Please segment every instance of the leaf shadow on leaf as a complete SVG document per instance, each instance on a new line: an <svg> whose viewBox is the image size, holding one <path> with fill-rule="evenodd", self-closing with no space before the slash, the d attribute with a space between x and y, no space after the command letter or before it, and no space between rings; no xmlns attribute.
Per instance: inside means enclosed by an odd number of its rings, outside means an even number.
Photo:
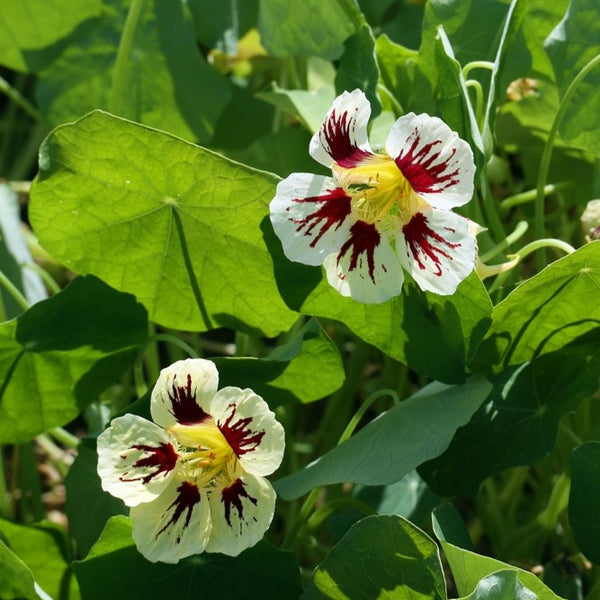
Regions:
<svg viewBox="0 0 600 600"><path fill-rule="evenodd" d="M321 269L290 261L284 254L281 243L274 231L268 216L265 216L260 225L264 241L273 261L274 274L278 290L283 300L290 309L300 312L303 304L310 294L322 280L322 274Z"/></svg>

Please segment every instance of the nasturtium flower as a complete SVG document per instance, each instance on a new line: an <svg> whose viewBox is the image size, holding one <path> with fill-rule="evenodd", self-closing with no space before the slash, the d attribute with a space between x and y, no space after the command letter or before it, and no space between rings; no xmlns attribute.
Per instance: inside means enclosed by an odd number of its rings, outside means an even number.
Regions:
<svg viewBox="0 0 600 600"><path fill-rule="evenodd" d="M131 508L132 535L138 549L148 560L175 563L187 556L207 551L235 556L260 540L271 523L275 504L275 492L266 477L277 469L281 462L284 449L284 431L264 400L249 389L226 387L218 390L218 372L213 362L201 359L189 359L177 362L162 370L151 396L151 422L139 416L130 414L116 418L98 438L98 470L104 490L121 499Z"/></svg>
<svg viewBox="0 0 600 600"><path fill-rule="evenodd" d="M452 294L475 267L477 252L475 236L469 229L469 220L450 211L472 199L475 168L471 148L439 118L427 115L410 113L399 118L392 127L385 145L385 152L374 151L369 144L367 126L371 111L369 102L359 89L337 96L319 131L311 139L309 152L314 159L332 170L332 177L296 172L280 182L270 206L270 216L275 231L282 242L284 253L290 260L310 265L324 265L329 283L343 295L365 303L378 303L400 294L406 269L421 289L444 295Z"/></svg>

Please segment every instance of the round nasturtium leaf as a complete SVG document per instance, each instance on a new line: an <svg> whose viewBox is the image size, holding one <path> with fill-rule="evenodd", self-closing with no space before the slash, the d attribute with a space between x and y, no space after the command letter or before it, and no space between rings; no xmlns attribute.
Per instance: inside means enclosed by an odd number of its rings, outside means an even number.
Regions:
<svg viewBox="0 0 600 600"><path fill-rule="evenodd" d="M168 327L185 330L205 330L223 326L262 332L271 337L289 328L297 315L288 309L278 292L271 258L263 239L261 223L268 216L268 203L274 194L277 177L243 166L176 137L97 111L72 124L59 127L43 143L40 153L40 171L31 191L30 219L41 243L53 256L78 273L93 273L118 289L132 293L146 306L153 321Z"/></svg>

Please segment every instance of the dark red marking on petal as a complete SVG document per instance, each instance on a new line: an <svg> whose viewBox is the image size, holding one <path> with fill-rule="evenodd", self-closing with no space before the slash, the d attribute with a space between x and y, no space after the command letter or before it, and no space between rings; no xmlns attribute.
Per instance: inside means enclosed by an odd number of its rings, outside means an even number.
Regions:
<svg viewBox="0 0 600 600"><path fill-rule="evenodd" d="M441 152L434 149L437 145L442 144L442 140L436 140L417 149L421 141L420 133L416 127L413 134L413 143L406 152L402 151L395 159L396 164L413 189L418 193L434 193L439 192L458 183L459 169L449 170L455 165L452 161L456 152L456 148L452 148L451 153L444 160L440 160Z"/></svg>
<svg viewBox="0 0 600 600"><path fill-rule="evenodd" d="M427 217L422 213L416 213L411 219L403 228L404 235L413 257L422 271L427 268L421 257L422 254L428 257L435 265L435 269L434 274L438 277L442 275L441 261L439 257L443 257L449 260L453 260L452 256L445 250L438 246L434 245L435 242L448 248L453 249L461 246L461 244L448 242L444 237L432 229L427 225L428 221Z"/></svg>
<svg viewBox="0 0 600 600"><path fill-rule="evenodd" d="M302 233L307 236L311 236L314 229L319 225L319 230L309 244L313 248L325 233L332 227L337 230L342 224L351 211L351 199L341 187L326 191L325 195L295 199L294 202L303 203L311 202L320 205L314 212L302 219L292 221L298 225L296 231Z"/></svg>
<svg viewBox="0 0 600 600"><path fill-rule="evenodd" d="M374 224L370 224L362 221L356 221L350 229L350 237L344 244L341 249L337 260L338 264L343 256L351 250L349 271L355 270L358 265L360 256L365 253L366 257L369 277L375 283L374 273L375 267L374 256L374 252L381 240L381 236Z"/></svg>
<svg viewBox="0 0 600 600"><path fill-rule="evenodd" d="M242 498L247 498L250 502L256 506L258 500L248 494L245 488L245 485L239 477L233 484L228 487L223 489L221 493L225 511L225 518L228 524L231 528L231 511L232 507L236 509L238 514L238 518L240 522L244 520ZM240 531L241 529L241 522L240 524Z"/></svg>
<svg viewBox="0 0 600 600"><path fill-rule="evenodd" d="M197 404L195 395L192 391L192 379L190 374L188 374L185 386L177 386L176 376L173 377L172 391L168 393L172 408L172 414L178 422L184 425L198 424L211 417Z"/></svg>
<svg viewBox="0 0 600 600"><path fill-rule="evenodd" d="M356 124L355 118L349 115L348 111L338 114L334 109L323 124L320 133L320 140L324 147L337 164L343 167L348 168L355 166L364 160L373 156L372 153L361 149L357 147L351 138L350 133L354 131ZM354 111L359 111L356 107Z"/></svg>
<svg viewBox="0 0 600 600"><path fill-rule="evenodd" d="M200 492L197 486L184 480L177 489L178 495L165 512L163 516L171 509L174 508L173 514L169 520L156 534L155 539L171 525L175 525L185 512L185 522L183 526L185 529L189 524L194 506L200 502ZM181 536L176 537L176 543L180 543Z"/></svg>
<svg viewBox="0 0 600 600"><path fill-rule="evenodd" d="M233 403L227 408L231 408L231 413L224 423L218 423L219 429L238 458L246 453L254 451L260 444L265 434L264 430L257 431L253 430L248 427L254 418L247 417L234 420L237 409L237 405Z"/></svg>
<svg viewBox="0 0 600 600"><path fill-rule="evenodd" d="M162 442L158 446L138 445L133 445L132 448L146 453L134 463L132 467L153 469L145 475L131 478L127 478L128 472L118 478L123 482L141 481L146 484L161 473L167 473L175 467L178 458L178 454L170 443ZM127 456L120 456L124 459Z"/></svg>

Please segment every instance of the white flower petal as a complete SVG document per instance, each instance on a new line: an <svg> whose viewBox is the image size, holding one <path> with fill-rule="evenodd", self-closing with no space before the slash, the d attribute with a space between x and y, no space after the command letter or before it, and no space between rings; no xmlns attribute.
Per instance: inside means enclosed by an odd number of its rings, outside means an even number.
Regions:
<svg viewBox="0 0 600 600"><path fill-rule="evenodd" d="M129 414L113 420L111 425L97 438L98 462L98 473L102 482L102 488L110 494L123 500L127 506L133 506L154 500L167 486L174 474L178 456L174 439L158 426L138 416Z"/></svg>
<svg viewBox="0 0 600 600"><path fill-rule="evenodd" d="M403 265L417 283L421 289L443 295L453 294L458 286L471 272L475 266L477 255L477 244L467 219L451 212L428 208L414 214L411 219L397 236L396 241L398 255Z"/></svg>
<svg viewBox="0 0 600 600"><path fill-rule="evenodd" d="M320 163L329 168L334 162L343 167L350 167L355 166L373 154L368 141L367 126L371 112L370 104L361 90L356 89L351 92L344 92L336 98L319 131L312 137L309 148L310 155Z"/></svg>
<svg viewBox="0 0 600 600"><path fill-rule="evenodd" d="M202 359L188 359L175 362L162 370L152 392L151 399L151 414L154 422L163 427L167 428L177 423L188 425L198 424L208 418L205 407L218 388L218 372L213 362Z"/></svg>
<svg viewBox="0 0 600 600"><path fill-rule="evenodd" d="M249 389L242 389L234 387L225 387L217 392L210 404L210 412L221 432L236 455L244 470L255 475L268 475L272 473L278 468L282 461L285 445L284 429L266 403L262 398Z"/></svg>
<svg viewBox="0 0 600 600"><path fill-rule="evenodd" d="M130 514L132 521L132 536L138 549L149 561L156 562L176 563L181 559L204 551L211 531L210 509L207 494L193 483L176 478L155 501L132 508Z"/></svg>
<svg viewBox="0 0 600 600"><path fill-rule="evenodd" d="M211 491L210 498L210 505L212 524L212 529L206 549L209 552L218 552L231 556L236 556L262 539L273 518L276 495L271 485L266 479L248 474L244 474L228 487Z"/></svg>
<svg viewBox="0 0 600 600"><path fill-rule="evenodd" d="M417 115L410 113L399 118L392 128L386 142L386 149L410 184L414 191L435 208L446 209L463 205L471 200L473 193L473 181L475 170L473 155L470 146L445 124L441 119L424 114Z"/></svg>
<svg viewBox="0 0 600 600"><path fill-rule="evenodd" d="M291 260L311 265L321 265L326 256L338 250L347 236L352 221L350 199L332 178L302 173L297 173L289 176L278 184L275 197L270 204L271 221L275 232L282 242L284 253Z"/></svg>
<svg viewBox="0 0 600 600"><path fill-rule="evenodd" d="M350 235L341 248L339 253L328 256L324 261L328 282L342 295L351 297L358 302L369 303L380 303L400 294L404 277L401 266L388 238L388 234L383 233L373 224L369 224L362 221L356 221L350 230Z"/></svg>

